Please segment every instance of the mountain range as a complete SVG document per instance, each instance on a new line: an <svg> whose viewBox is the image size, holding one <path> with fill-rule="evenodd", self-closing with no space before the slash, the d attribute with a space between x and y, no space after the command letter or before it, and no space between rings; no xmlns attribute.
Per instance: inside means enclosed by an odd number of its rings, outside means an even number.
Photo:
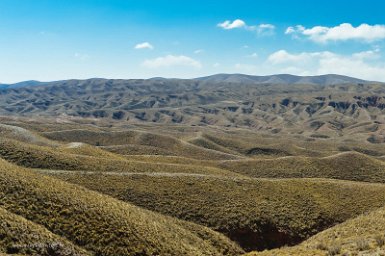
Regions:
<svg viewBox="0 0 385 256"><path fill-rule="evenodd" d="M364 139L372 143L380 143L385 141L385 135L381 132L385 122L385 96L385 84L337 75L310 76L306 77L289 75L253 76L238 74L220 74L196 79L171 79L161 78L124 80L120 79L104 79L98 78L83 80L67 80L41 83L34 80L6 86L0 92L0 116L27 116L59 117L65 119L82 118L120 122L129 124L146 123L171 124L181 124L197 126L214 125L224 127L243 127L277 133L300 133L307 132L311 136L332 136L331 134L350 132L364 134Z"/></svg>
<svg viewBox="0 0 385 256"><path fill-rule="evenodd" d="M218 74L199 78L194 79L196 80L205 82L220 83L226 82L227 83L243 83L280 84L303 84L326 85L338 84L351 83L366 83L370 82L365 80L339 75L333 74L314 76L299 76L287 74L281 74L265 76L256 76L240 74Z"/></svg>
<svg viewBox="0 0 385 256"><path fill-rule="evenodd" d="M217 74L209 76L191 79L202 82L219 83L256 83L285 84L306 84L329 85L333 84L354 83L366 83L370 82L361 79L345 76L333 74L314 76L299 76L287 74L282 74L263 76L257 76L241 74ZM44 85L48 85L56 82L42 82L34 80L30 80L11 84L0 84L0 89L5 89L25 87L34 86ZM167 80L169 79L160 77L158 78L152 78L148 80Z"/></svg>

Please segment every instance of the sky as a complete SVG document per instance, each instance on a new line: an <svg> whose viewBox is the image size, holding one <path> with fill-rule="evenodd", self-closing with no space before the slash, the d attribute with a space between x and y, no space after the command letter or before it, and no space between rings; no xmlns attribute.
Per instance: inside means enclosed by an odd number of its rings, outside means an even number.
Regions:
<svg viewBox="0 0 385 256"><path fill-rule="evenodd" d="M119 79L161 77L190 78L222 73L242 73L254 75L287 74L302 75L341 74L370 80L385 81L385 1L379 0L325 0L321 1L291 0L241 0L233 1L221 0L183 0L140 0L0 0L0 83L12 83L28 80L48 81L70 79L82 79L98 77Z"/></svg>

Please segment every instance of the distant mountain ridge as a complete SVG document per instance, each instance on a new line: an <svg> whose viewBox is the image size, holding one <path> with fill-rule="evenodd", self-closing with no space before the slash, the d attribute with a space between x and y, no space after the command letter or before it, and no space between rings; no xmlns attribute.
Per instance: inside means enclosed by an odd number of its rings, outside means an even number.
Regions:
<svg viewBox="0 0 385 256"><path fill-rule="evenodd" d="M371 83L368 81L356 78L341 75L331 74L315 76L299 76L287 74L282 74L263 76L258 76L239 74L217 74L211 76L196 78L195 80L214 83L226 82L233 83L246 83L281 84L304 84L327 85L339 84L352 83Z"/></svg>
<svg viewBox="0 0 385 256"><path fill-rule="evenodd" d="M352 77L334 74L321 75L315 76L299 76L287 74L278 74L274 75L260 76L241 74L215 74L210 76L188 79L169 78L157 77L142 80L156 81L162 81L164 82L172 80L191 80L206 83L211 83L215 84L220 83L236 83L259 84L284 84L288 85L293 84L328 85L355 83L353 84L362 83L372 83L374 82ZM39 86L55 84L68 82L76 80L76 81L105 80L115 80L113 79L92 78L88 79L71 79L59 81L43 82L34 80L24 81L12 84L0 84L0 89L8 89ZM140 80L142 79L114 79L117 80L124 80L129 81L136 80Z"/></svg>
<svg viewBox="0 0 385 256"><path fill-rule="evenodd" d="M34 80L27 80L29 81L24 81L12 84L0 84L0 89L20 88L25 87L33 86L37 86L45 84L47 84L47 82L42 82Z"/></svg>

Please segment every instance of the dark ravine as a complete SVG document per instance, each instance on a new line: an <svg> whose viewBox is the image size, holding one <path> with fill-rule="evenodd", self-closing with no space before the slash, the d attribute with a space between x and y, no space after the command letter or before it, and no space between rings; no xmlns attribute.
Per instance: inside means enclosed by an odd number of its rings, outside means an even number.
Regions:
<svg viewBox="0 0 385 256"><path fill-rule="evenodd" d="M240 228L232 230L217 230L222 233L228 236L231 240L236 241L246 252L253 251L260 251L267 250L284 247L285 246L294 246L302 242L313 235L316 234L333 226L337 224L332 220L319 219L316 226L307 232L307 236L301 236L276 227L276 225L267 222L263 224L259 223L258 225L258 230L254 230L249 227Z"/></svg>
<svg viewBox="0 0 385 256"><path fill-rule="evenodd" d="M271 225L265 225L267 226L260 227L260 231L255 231L248 227L238 229L234 230L217 230L222 233L228 236L231 240L236 241L246 252L255 251L261 251L269 249L279 248L283 246L292 246L298 244L305 239L295 236L291 236L285 232L281 230L279 230L275 227Z"/></svg>

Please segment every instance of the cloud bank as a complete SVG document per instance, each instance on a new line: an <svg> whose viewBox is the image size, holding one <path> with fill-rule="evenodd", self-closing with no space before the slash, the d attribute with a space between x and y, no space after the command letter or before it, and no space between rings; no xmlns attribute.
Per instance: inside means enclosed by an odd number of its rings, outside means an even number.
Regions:
<svg viewBox="0 0 385 256"><path fill-rule="evenodd" d="M338 74L361 78L369 80L373 80L384 81L385 67L385 63L377 63L372 61L380 58L380 52L377 50L372 50L354 53L350 55L343 55L327 51L315 52L310 52L290 53L285 50L280 50L273 53L268 57L266 62L276 69L283 73L294 73L300 75L307 75L334 74Z"/></svg>
<svg viewBox="0 0 385 256"><path fill-rule="evenodd" d="M285 34L290 34L296 36L303 36L315 42L320 43L325 43L333 41L338 41L357 40L365 42L371 42L383 39L385 39L385 25L374 25L362 24L356 27L353 26L349 23L344 23L334 27L316 26L310 28L306 28L302 25L298 25L293 27L288 27L285 32Z"/></svg>
<svg viewBox="0 0 385 256"><path fill-rule="evenodd" d="M198 61L194 59L187 56L181 55L165 55L167 56L159 57L154 59L150 59L146 60L142 63L142 66L148 68L161 68L176 67L180 66L197 68L198 69L202 67L201 63Z"/></svg>

